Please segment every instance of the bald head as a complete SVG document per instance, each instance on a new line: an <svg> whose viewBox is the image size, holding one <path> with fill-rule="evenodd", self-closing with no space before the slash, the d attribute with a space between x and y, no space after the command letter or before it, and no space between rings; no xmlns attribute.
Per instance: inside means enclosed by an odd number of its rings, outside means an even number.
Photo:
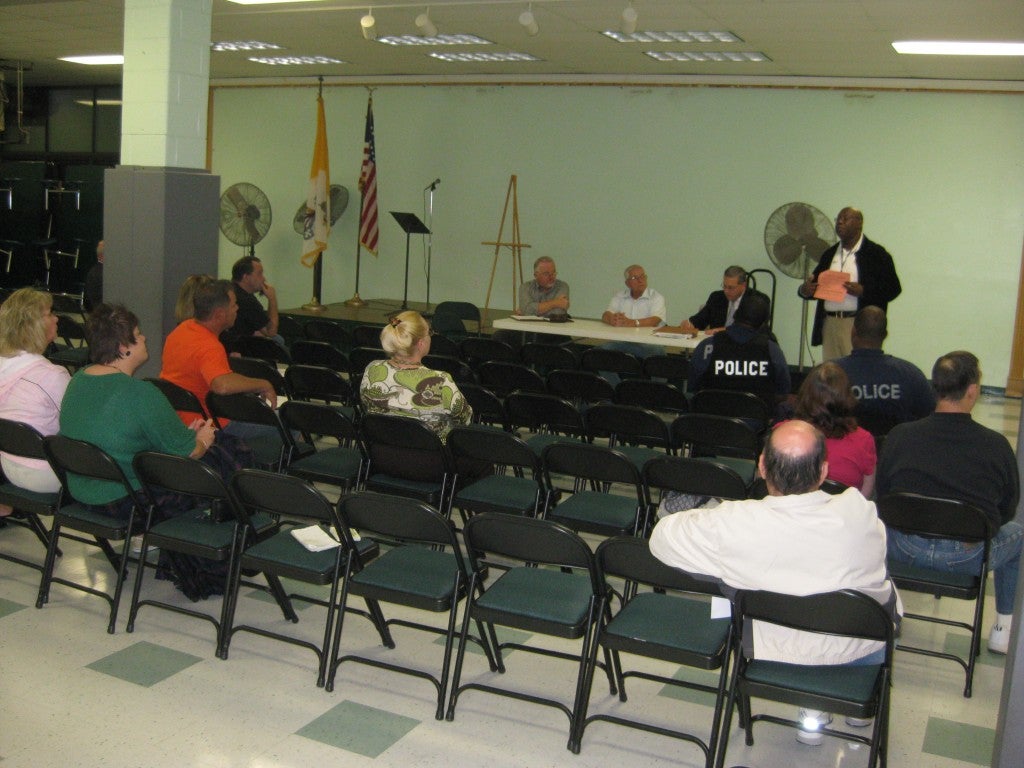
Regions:
<svg viewBox="0 0 1024 768"><path fill-rule="evenodd" d="M876 306L867 306L859 311L855 317L852 334L852 348L859 348L880 349L887 335L887 320L886 313L880 308Z"/></svg>
<svg viewBox="0 0 1024 768"><path fill-rule="evenodd" d="M808 493L817 490L827 475L826 447L824 435L808 422L793 420L780 425L771 432L759 462L759 468L766 481L770 494L775 496Z"/></svg>
<svg viewBox="0 0 1024 768"><path fill-rule="evenodd" d="M840 211L837 216L835 226L835 231L842 243L844 247L848 249L854 246L861 236L863 228L863 215L861 211L855 208L847 206Z"/></svg>

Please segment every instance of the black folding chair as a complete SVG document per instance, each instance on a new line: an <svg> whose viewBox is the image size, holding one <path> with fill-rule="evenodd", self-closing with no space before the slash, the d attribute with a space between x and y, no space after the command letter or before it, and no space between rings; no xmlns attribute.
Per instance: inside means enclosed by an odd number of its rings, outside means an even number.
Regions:
<svg viewBox="0 0 1024 768"><path fill-rule="evenodd" d="M342 377L338 371L331 368L317 365L307 365L294 363L285 370L284 378L292 400L311 402L315 401L330 405L336 410L352 420L359 420L359 401L348 380Z"/></svg>
<svg viewBox="0 0 1024 768"><path fill-rule="evenodd" d="M537 372L521 363L495 360L480 363L476 369L480 384L495 393L499 398L503 398L514 391L522 391L542 393L546 391L545 381Z"/></svg>
<svg viewBox="0 0 1024 768"><path fill-rule="evenodd" d="M312 446L314 452L289 462L287 472L311 482L318 482L337 486L343 491L355 489L360 485L363 472L368 463L368 456L360 433L354 421L341 412L327 405L292 400L282 404L279 414L286 431L301 433L308 445ZM315 440L317 438L332 438L338 443L334 446L317 449Z"/></svg>
<svg viewBox="0 0 1024 768"><path fill-rule="evenodd" d="M606 439L608 447L614 448L631 459L639 471L649 459L667 455L673 448L668 424L653 411L637 406L608 403L598 403L587 409L583 416L591 443L598 438Z"/></svg>
<svg viewBox="0 0 1024 768"><path fill-rule="evenodd" d="M265 427L260 433L246 438L245 442L252 449L256 467L276 471L283 471L293 459L311 453L313 449L310 445L297 442L289 431L284 428L277 412L261 397L254 393L218 394L211 391L207 396L207 406L210 413L215 419L241 422Z"/></svg>
<svg viewBox="0 0 1024 768"><path fill-rule="evenodd" d="M262 336L249 335L237 337L231 341L229 346L231 352L237 352L244 357L264 360L274 366L291 364L292 360L287 349L272 339Z"/></svg>
<svg viewBox="0 0 1024 768"><path fill-rule="evenodd" d="M348 374L351 366L347 355L326 341L317 341L306 339L299 339L293 343L290 350L293 364L311 365L325 367L340 373Z"/></svg>
<svg viewBox="0 0 1024 768"><path fill-rule="evenodd" d="M205 405L194 393L165 379L159 378L146 378L145 380L153 384L162 392L173 408L177 411L194 414L204 419L210 418Z"/></svg>

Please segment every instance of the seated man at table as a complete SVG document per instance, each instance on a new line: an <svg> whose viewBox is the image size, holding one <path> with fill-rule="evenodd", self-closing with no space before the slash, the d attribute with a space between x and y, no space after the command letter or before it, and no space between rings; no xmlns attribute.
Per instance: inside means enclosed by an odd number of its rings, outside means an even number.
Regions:
<svg viewBox="0 0 1024 768"><path fill-rule="evenodd" d="M721 290L712 292L703 306L693 315L676 327L680 333L695 334L699 331L705 331L709 334L714 334L724 330L733 324L735 313L746 297L756 294L764 296L748 286L748 273L742 267L733 265L727 268L724 273Z"/></svg>
<svg viewBox="0 0 1024 768"><path fill-rule="evenodd" d="M516 314L525 317L536 317L557 320L567 320L570 301L568 284L557 278L557 271L554 260L549 256L541 256L534 263L534 279L523 283L518 292ZM570 343L565 339L545 334L527 333L505 330L496 330L492 337L519 349L525 341L553 344Z"/></svg>
<svg viewBox="0 0 1024 768"><path fill-rule="evenodd" d="M733 323L724 332L704 339L694 351L689 372L689 388L692 393L702 389L724 389L751 392L762 398L769 407L769 411L774 417L780 402L790 395L791 381L787 363L779 345L763 330L769 315L769 300L761 294L750 294L740 305L735 314Z"/></svg>
<svg viewBox="0 0 1024 768"><path fill-rule="evenodd" d="M609 325L626 329L631 328L656 328L662 326L667 313L664 297L658 292L648 288L646 272L642 266L635 264L628 267L624 272L626 288L614 294L601 318L603 322ZM662 353L662 347L656 345L625 341L616 341L602 345L603 348L623 351L640 358ZM619 377L612 372L601 372L613 385L617 385Z"/></svg>

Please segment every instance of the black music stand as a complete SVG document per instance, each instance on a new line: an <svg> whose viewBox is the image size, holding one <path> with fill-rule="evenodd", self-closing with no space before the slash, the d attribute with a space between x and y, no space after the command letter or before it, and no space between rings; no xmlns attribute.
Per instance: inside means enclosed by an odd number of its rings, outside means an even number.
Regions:
<svg viewBox="0 0 1024 768"><path fill-rule="evenodd" d="M412 234L431 234L431 232L426 226L415 214L391 211L391 214L403 229L407 236L405 268L405 285L401 309L406 310L408 306L407 296L408 292L409 268L410 238Z"/></svg>

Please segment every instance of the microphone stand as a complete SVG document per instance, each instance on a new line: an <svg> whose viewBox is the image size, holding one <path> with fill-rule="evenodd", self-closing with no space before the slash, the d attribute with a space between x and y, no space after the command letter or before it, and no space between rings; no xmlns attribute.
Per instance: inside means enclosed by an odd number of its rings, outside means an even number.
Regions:
<svg viewBox="0 0 1024 768"><path fill-rule="evenodd" d="M441 179L437 179L425 188L424 216L426 220L426 226L428 230L426 241L426 311L430 312L430 289L431 273L432 251L432 231L433 227L432 220L433 204L434 192Z"/></svg>

